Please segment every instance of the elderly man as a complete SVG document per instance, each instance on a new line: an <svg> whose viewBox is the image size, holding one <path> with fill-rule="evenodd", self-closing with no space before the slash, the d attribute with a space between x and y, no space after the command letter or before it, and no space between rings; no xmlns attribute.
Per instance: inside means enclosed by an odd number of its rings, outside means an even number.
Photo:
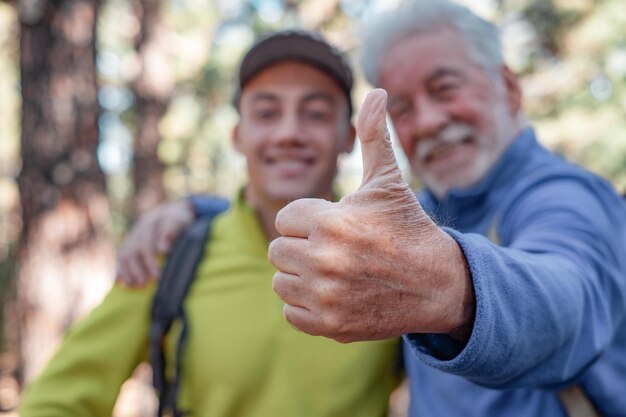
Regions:
<svg viewBox="0 0 626 417"><path fill-rule="evenodd" d="M274 289L286 303L285 319L305 332L347 342L405 335L405 360L411 383L411 416L565 416L574 400L587 403L572 408L608 416L626 416L626 205L608 183L550 153L537 142L534 131L522 122L520 83L503 62L496 28L462 6L443 0L409 0L363 27L362 63L369 82L386 90L372 92L360 115L357 130L362 142L365 171L361 189L336 203L319 200L299 200L287 206L277 217L277 230L284 236L272 241L268 255L279 271L274 278ZM402 181L388 143L383 109L385 104L413 171L427 185L416 201Z"/></svg>
<svg viewBox="0 0 626 417"><path fill-rule="evenodd" d="M281 300L272 292L271 281L275 270L267 259L268 241L279 235L274 226L276 213L290 201L304 196L334 200L332 185L336 172L338 155L352 150L355 132L351 122L350 92L352 87L352 74L343 55L316 35L299 31L285 31L262 39L245 55L240 67L236 100L241 119L233 131L233 146L246 157L249 180L227 211L214 220L210 240L184 304L188 335L180 366L181 384L173 415L241 417L294 416L328 417L361 416L382 417L387 415L389 394L398 382L397 367L399 339L344 345L323 338L313 339L291 327L283 318ZM130 289L117 284L104 301L87 319L72 330L40 378L27 390L20 411L21 417L52 416L110 416L120 387L141 360L147 356L150 306L155 288ZM166 213L183 212L174 225L188 222L191 216L186 202L176 202L164 209ZM168 338L168 356L174 356L175 342Z"/></svg>

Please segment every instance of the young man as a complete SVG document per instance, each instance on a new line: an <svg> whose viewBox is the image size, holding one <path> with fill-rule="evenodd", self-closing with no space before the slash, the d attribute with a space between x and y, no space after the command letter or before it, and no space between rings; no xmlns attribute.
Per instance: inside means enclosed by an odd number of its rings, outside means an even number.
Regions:
<svg viewBox="0 0 626 417"><path fill-rule="evenodd" d="M522 122L520 85L503 62L496 28L461 6L445 0L408 0L363 28L363 67L370 82L388 91L374 91L360 113L357 128L362 144L365 172L362 188L336 203L318 200L297 200L277 215L277 230L283 235L272 242L268 255L278 270L273 287L286 303L285 318L303 331L343 341L372 340L405 334L405 360L411 384L411 416L564 416L568 413L590 411L588 415L625 416L626 404L626 206L623 200L605 181L553 155L537 142L534 131ZM414 173L422 178L426 186L416 202L403 182L388 144L384 114L385 105ZM437 218L443 226L436 225L429 217Z"/></svg>
<svg viewBox="0 0 626 417"><path fill-rule="evenodd" d="M268 242L278 235L274 226L275 214L290 201L304 197L334 200L332 185L339 155L352 149L355 133L350 121L352 76L344 56L316 35L298 31L286 31L262 39L252 47L241 63L236 104L241 118L233 133L234 147L246 157L249 181L232 203L232 207L214 221L210 240L184 305L189 331L182 364L182 382L179 408L192 416L385 416L387 411L388 397L397 380L394 369L399 345L397 340L344 345L322 338L314 339L292 328L283 318L283 304L271 290L271 278L275 271L267 259ZM87 415L110 416L120 386L147 355L150 305L154 288L132 289L117 284L104 301L88 318L73 329L40 378L26 392L20 411L22 417Z"/></svg>

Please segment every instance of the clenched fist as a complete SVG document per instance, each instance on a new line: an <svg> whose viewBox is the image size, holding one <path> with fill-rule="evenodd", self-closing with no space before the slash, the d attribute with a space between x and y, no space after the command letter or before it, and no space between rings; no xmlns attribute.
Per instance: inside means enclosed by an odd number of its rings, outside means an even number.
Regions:
<svg viewBox="0 0 626 417"><path fill-rule="evenodd" d="M357 130L362 146L364 172L361 186L356 192L335 203L317 199L300 199L286 206L277 216L276 227L281 236L272 242L269 249L269 259L278 270L273 279L274 290L285 302L284 315L289 322L306 333L325 336L341 342L381 339L398 336L404 333L446 333L458 339L467 339L472 328L475 305L472 283L465 258L456 241L431 221L402 177L392 150L385 118L387 96L384 90L376 89L366 97L358 119Z"/></svg>

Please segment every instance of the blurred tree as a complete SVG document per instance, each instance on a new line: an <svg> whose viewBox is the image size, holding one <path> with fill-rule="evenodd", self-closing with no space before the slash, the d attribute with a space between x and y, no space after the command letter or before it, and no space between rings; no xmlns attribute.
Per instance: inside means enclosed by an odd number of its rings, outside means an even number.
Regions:
<svg viewBox="0 0 626 417"><path fill-rule="evenodd" d="M574 10L568 10L558 7L553 0L529 0L522 10L522 17L531 24L537 34L539 51L552 57L559 57L563 52L563 39L568 30L581 18L580 14Z"/></svg>
<svg viewBox="0 0 626 417"><path fill-rule="evenodd" d="M22 381L28 381L39 371L68 325L102 297L113 277L113 249L108 229L109 212L104 177L97 163L98 121L97 83L95 61L95 28L100 2L96 0L23 1L19 2L21 91L22 95L21 171L18 180L21 201L23 226L19 252L17 295Z"/></svg>
<svg viewBox="0 0 626 417"><path fill-rule="evenodd" d="M133 218L167 199L163 179L163 165L157 154L158 147L161 137L159 130L159 122L166 111L176 82L166 50L167 41L171 37L161 19L161 0L134 0L134 8L140 27L135 40L135 46L140 64L140 70L132 85L132 89L136 100L137 123L134 146L133 174L135 193L133 201Z"/></svg>
<svg viewBox="0 0 626 417"><path fill-rule="evenodd" d="M527 113L543 139L551 148L573 160L609 179L623 192L626 188L626 72L626 40L623 35L623 29L626 22L626 10L623 0L577 0L573 1L557 0L510 0L509 11L519 10L520 14L529 24L534 34L527 62L522 66Z"/></svg>

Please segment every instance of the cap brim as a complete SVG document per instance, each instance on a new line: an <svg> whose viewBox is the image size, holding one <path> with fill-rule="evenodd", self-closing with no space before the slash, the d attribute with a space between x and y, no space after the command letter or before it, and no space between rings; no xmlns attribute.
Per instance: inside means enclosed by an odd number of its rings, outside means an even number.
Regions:
<svg viewBox="0 0 626 417"><path fill-rule="evenodd" d="M343 90L349 93L352 87L352 78L351 71L341 54L320 38L319 39L306 32L294 32L290 31L281 33L262 39L250 49L241 63L239 77L240 89L253 77L261 71L275 63L290 60L301 61L316 67L328 74L336 81Z"/></svg>

